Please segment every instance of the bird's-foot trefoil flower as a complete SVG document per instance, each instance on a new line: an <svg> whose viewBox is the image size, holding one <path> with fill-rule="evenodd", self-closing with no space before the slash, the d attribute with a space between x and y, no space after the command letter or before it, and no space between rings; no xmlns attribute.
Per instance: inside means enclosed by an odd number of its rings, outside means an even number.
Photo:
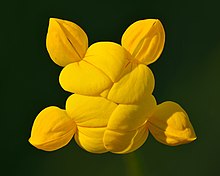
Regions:
<svg viewBox="0 0 220 176"><path fill-rule="evenodd" d="M160 142L167 145L174 146L187 143L196 139L196 136L187 114L179 104L169 101L158 104L152 94L155 82L153 74L148 65L156 61L160 56L164 46L165 38L165 34L164 29L160 21L156 19L147 19L138 21L129 26L122 36L121 45L111 42L97 42L88 47L88 39L86 33L77 25L71 22L59 19L51 18L49 24L46 43L49 54L52 60L60 66L64 67L60 74L59 80L60 84L64 90L73 93L66 101L65 110L52 106L45 109L40 112L34 122L32 129L31 136L29 140L31 144L40 149L50 151L58 149L64 146L74 137L77 144L87 151L94 153L98 153L111 152L120 154L132 152L144 144L148 136L149 132Z"/></svg>

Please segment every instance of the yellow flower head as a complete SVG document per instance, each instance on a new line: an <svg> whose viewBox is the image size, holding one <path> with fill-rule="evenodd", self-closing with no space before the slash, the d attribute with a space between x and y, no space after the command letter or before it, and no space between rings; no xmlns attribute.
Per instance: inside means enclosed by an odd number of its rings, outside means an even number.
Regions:
<svg viewBox="0 0 220 176"><path fill-rule="evenodd" d="M51 18L49 25L46 43L47 43L47 48L52 60L57 64L64 67L60 74L59 80L63 89L74 94L67 99L65 111L53 106L44 109L37 117L33 125L31 136L29 140L31 144L40 149L48 151L59 149L68 143L74 135L77 144L89 152L98 153L110 152L117 153L129 153L139 148L146 140L150 131L157 141L162 143L173 146L190 142L196 139L194 131L186 112L176 103L168 101L158 105L152 93L154 88L154 77L152 72L147 65L156 61L159 57L163 49L165 40L165 33L162 25L160 21L156 19L149 19L137 21L127 28L122 37L121 45L111 42L98 42L88 47L88 38L84 31L77 25L71 22L59 19Z"/></svg>

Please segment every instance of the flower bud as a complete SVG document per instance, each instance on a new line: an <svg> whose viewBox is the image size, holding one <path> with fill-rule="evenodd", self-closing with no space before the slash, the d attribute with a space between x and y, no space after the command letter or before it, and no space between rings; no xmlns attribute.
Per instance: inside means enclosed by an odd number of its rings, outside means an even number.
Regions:
<svg viewBox="0 0 220 176"><path fill-rule="evenodd" d="M133 58L133 59L138 60L138 61L147 65L157 60L161 53L163 49L165 41L165 33L162 25L160 21L156 19L148 19L144 20L141 20L134 23L130 26L127 29L124 33L122 37L122 46L129 51Z"/></svg>
<svg viewBox="0 0 220 176"><path fill-rule="evenodd" d="M193 128L185 111L176 103L168 101L158 105L155 111L149 119L147 123L150 131L155 138L155 139L164 144L173 146L188 143L196 139L196 136Z"/></svg>
<svg viewBox="0 0 220 176"><path fill-rule="evenodd" d="M68 116L67 115L66 111L54 106L52 106L46 108L39 113L34 122L32 129L31 136L29 140L30 143L37 148L43 150L47 151L51 151L56 150L64 146L70 141L74 134L76 130L76 125L74 121Z"/></svg>
<svg viewBox="0 0 220 176"><path fill-rule="evenodd" d="M50 18L46 42L47 49L51 58L57 65L61 66L65 66L70 63L76 62L81 60L84 56L88 47L88 39L86 34L79 26L74 23L64 20L54 18Z"/></svg>

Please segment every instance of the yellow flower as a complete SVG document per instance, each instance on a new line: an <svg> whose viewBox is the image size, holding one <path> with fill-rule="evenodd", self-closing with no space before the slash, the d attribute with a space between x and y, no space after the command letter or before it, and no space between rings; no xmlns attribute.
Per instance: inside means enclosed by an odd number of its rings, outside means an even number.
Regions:
<svg viewBox="0 0 220 176"><path fill-rule="evenodd" d="M64 67L60 74L59 80L61 85L64 90L74 93L66 101L66 110L62 110L56 107L49 107L43 110L37 117L33 125L31 136L29 140L31 144L40 149L49 151L58 149L67 144L73 136L78 145L90 152L97 153L111 152L116 153L128 153L137 149L147 140L149 130L158 141L168 145L177 145L187 143L196 139L193 128L185 111L177 104L173 102L167 102L157 105L155 98L152 94L154 87L154 78L153 74L147 65L156 61L162 52L165 40L165 34L161 21L153 19L141 20L134 23L126 30L122 37L122 45L111 42L99 42L95 43L88 48L88 40L86 34L80 27L73 23L68 21L52 18L50 20L47 37L47 48L52 60L57 64Z"/></svg>

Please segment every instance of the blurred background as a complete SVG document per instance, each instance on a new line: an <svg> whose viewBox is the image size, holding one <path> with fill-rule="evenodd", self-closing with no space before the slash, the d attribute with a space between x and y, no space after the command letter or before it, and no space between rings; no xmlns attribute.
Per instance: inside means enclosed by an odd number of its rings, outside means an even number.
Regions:
<svg viewBox="0 0 220 176"><path fill-rule="evenodd" d="M219 9L220 5L217 0L186 0L182 1L144 0L113 0L109 1L43 0L34 1L22 0L12 0L1 4L1 30L0 34L1 66L0 73L1 91L1 121L0 125L1 133L1 165L1 175L44 176L67 176L78 175L82 176L91 175L99 176L108 175L120 176L124 175L133 176L169 176L196 176L217 175L219 171L220 155L220 134L219 130L220 118L219 114L220 86L220 14ZM159 60L149 66L154 72L156 83L154 94L159 103L168 100L177 101L188 113L198 138L197 140L189 144L176 147L170 147L159 143L150 135L147 141L139 150L127 155L119 155L108 153L99 155L86 152L76 145L73 139L65 148L52 152L46 152L36 149L28 143L32 124L37 114L44 108L51 105L55 105L64 108L65 100L70 94L62 90L58 82L59 73L62 69L51 61L47 52L45 42L49 17L55 17L75 22L83 28L89 37L90 44L99 41L113 41L119 43L123 33L129 25L138 20L148 18L159 18L163 24L166 32L166 41L164 50Z"/></svg>

